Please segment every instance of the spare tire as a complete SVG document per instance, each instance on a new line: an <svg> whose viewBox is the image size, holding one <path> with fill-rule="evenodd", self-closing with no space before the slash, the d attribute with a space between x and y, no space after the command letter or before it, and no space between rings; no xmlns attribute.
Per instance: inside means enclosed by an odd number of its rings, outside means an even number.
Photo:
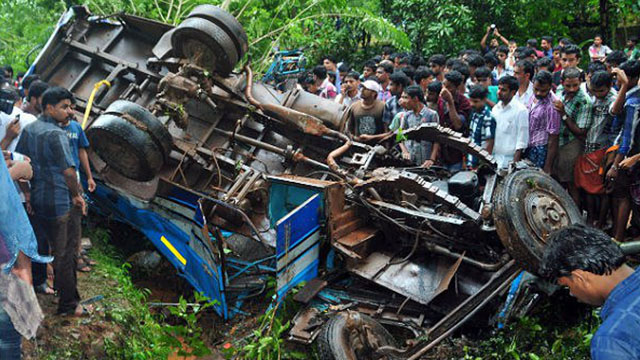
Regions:
<svg viewBox="0 0 640 360"><path fill-rule="evenodd" d="M385 346L396 346L393 336L381 325L377 321L366 315L352 311L341 312L330 318L323 326L317 338L317 346L320 359L325 360L345 360L394 359L389 357L380 357L376 354L376 350L380 347ZM366 335L363 334L367 344L363 344L356 332L366 332ZM369 341L373 341L377 344L369 344Z"/></svg>
<svg viewBox="0 0 640 360"><path fill-rule="evenodd" d="M126 101L116 101L101 115L93 122L87 131L87 135L94 151L107 165L125 177L138 181L148 181L153 179L166 162L172 145L171 136L158 119L145 109L137 104Z"/></svg>
<svg viewBox="0 0 640 360"><path fill-rule="evenodd" d="M171 37L172 46L177 56L187 58L196 65L217 73L222 76L226 76L231 72L238 61L238 53L234 43L230 36L221 28L217 25L207 20L200 18L188 18L181 23L175 30Z"/></svg>
<svg viewBox="0 0 640 360"><path fill-rule="evenodd" d="M201 18L209 20L225 31L233 41L235 45L239 60L248 52L248 38L244 29L237 19L234 16L220 8L220 7L208 4L196 6L188 15L187 18Z"/></svg>
<svg viewBox="0 0 640 360"><path fill-rule="evenodd" d="M524 269L538 275L540 262L543 255L547 237L551 232L570 225L583 222L579 209L565 189L551 177L540 170L532 169L522 169L509 174L497 187L494 199L494 218L496 229L501 241L508 251Z"/></svg>

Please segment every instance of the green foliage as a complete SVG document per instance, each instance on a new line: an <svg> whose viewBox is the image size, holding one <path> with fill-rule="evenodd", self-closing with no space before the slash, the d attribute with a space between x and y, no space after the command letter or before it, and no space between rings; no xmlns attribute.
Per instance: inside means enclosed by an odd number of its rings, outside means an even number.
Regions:
<svg viewBox="0 0 640 360"><path fill-rule="evenodd" d="M169 308L170 313L180 319L185 325L165 325L163 328L165 334L161 339L161 343L173 349L179 349L178 355L183 356L203 356L211 354L211 350L206 345L202 339L202 330L197 324L199 316L204 310L215 304L207 297L196 291L195 296L195 304L188 304L186 300L181 296L177 306Z"/></svg>

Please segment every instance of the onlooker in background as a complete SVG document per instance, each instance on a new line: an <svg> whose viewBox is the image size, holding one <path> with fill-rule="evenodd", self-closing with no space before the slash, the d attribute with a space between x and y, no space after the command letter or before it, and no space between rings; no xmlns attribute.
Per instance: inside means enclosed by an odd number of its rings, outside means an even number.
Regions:
<svg viewBox="0 0 640 360"><path fill-rule="evenodd" d="M562 59L561 54L562 48L561 46L557 46L553 48L552 53L552 58L554 65L554 69L553 71L554 73L562 70Z"/></svg>
<svg viewBox="0 0 640 360"><path fill-rule="evenodd" d="M550 58L546 57L541 57L543 58L538 59L535 64L535 73L536 73L542 70L547 71L551 73L553 73L555 67L552 60Z"/></svg>
<svg viewBox="0 0 640 360"><path fill-rule="evenodd" d="M519 89L515 95L514 100L518 101L524 105L527 106L530 100L533 95L533 85L531 82L534 76L535 70L534 65L531 61L527 60L521 60L516 63L514 70L514 75L519 83Z"/></svg>
<svg viewBox="0 0 640 360"><path fill-rule="evenodd" d="M605 226L609 205L609 197L605 194L604 181L601 171L608 150L614 143L619 131L615 129L614 117L608 112L616 97L616 93L612 88L612 76L603 69L589 74L589 89L593 95L592 118L592 125L587 133L583 155L578 158L575 170L575 185L586 192L588 224L600 227ZM604 68L602 63L598 62L592 64L599 64ZM598 208L598 198L600 205L600 212Z"/></svg>
<svg viewBox="0 0 640 360"><path fill-rule="evenodd" d="M363 72L361 77L361 81L364 81L372 79L375 77L375 73L377 66L374 60L369 60L367 61L366 61L363 67Z"/></svg>
<svg viewBox="0 0 640 360"><path fill-rule="evenodd" d="M409 85L415 85L414 80L415 74L415 70L412 65L407 65L409 66L399 69L399 73L400 72L406 75L409 81Z"/></svg>
<svg viewBox="0 0 640 360"><path fill-rule="evenodd" d="M469 75L466 80L465 84L466 84L467 89L474 85L475 73L476 69L480 67L485 67L485 62L483 57L478 55L474 55L470 55L467 59L467 63L469 71Z"/></svg>
<svg viewBox="0 0 640 360"><path fill-rule="evenodd" d="M35 116L39 116L42 111L42 107L41 104L42 100L42 96L47 89L50 88L48 84L40 80L36 80L30 84L28 94L26 98L27 101L23 103L22 110L27 113L31 114Z"/></svg>
<svg viewBox="0 0 640 360"><path fill-rule="evenodd" d="M435 80L435 75L431 69L424 67L426 68L418 68L414 76L414 80L416 85L420 86L424 94L426 94L428 85Z"/></svg>
<svg viewBox="0 0 640 360"><path fill-rule="evenodd" d="M313 77L316 88L317 88L316 93L320 97L328 99L334 99L337 95L337 91L335 87L327 75L327 71L325 67L321 65L319 65L313 68Z"/></svg>
<svg viewBox="0 0 640 360"><path fill-rule="evenodd" d="M528 147L525 153L525 157L532 161L536 166L542 169L548 174L551 174L552 168L558 152L558 136L560 129L561 115L554 107L554 101L558 100L551 90L552 88L552 76L550 72L543 70L536 74L533 81L534 95L530 100L527 106L529 114L529 138Z"/></svg>
<svg viewBox="0 0 640 360"><path fill-rule="evenodd" d="M592 123L592 102L588 96L580 90L580 82L581 73L579 69L574 67L563 68L562 77L562 88L558 90L558 96L561 100L555 101L555 107L561 113L563 121L561 122L559 142L559 151L556 162L554 166L554 176L562 185L566 187L573 198L576 204L580 205L580 197L574 182L574 170L577 159L582 153L584 146L584 139Z"/></svg>
<svg viewBox="0 0 640 360"><path fill-rule="evenodd" d="M390 82L390 76L394 71L394 67L389 63L383 62L378 65L376 72L376 77L381 87L381 91L378 94L378 99L384 102L389 99L392 95L388 89Z"/></svg>
<svg viewBox="0 0 640 360"><path fill-rule="evenodd" d="M438 112L440 125L465 134L467 128L466 124L471 106L468 100L459 89L460 85L464 83L464 78L462 74L456 70L452 70L445 75L445 79L438 103ZM463 154L459 150L444 144L435 143L431 159L440 159L442 163L449 171L454 172L459 171L462 167Z"/></svg>
<svg viewBox="0 0 640 360"><path fill-rule="evenodd" d="M28 90L31 84L35 81L40 79L39 75L35 74L31 74L23 78L20 88L22 97L25 98L28 96Z"/></svg>
<svg viewBox="0 0 640 360"><path fill-rule="evenodd" d="M360 76L356 71L351 71L345 75L344 79L342 83L342 88L340 94L336 98L336 102L348 106L352 104L356 101L360 100Z"/></svg>
<svg viewBox="0 0 640 360"><path fill-rule="evenodd" d="M498 80L504 76L513 74L513 68L507 67L506 62L509 52L508 48L505 46L501 46L497 48L496 54L498 61L498 63L494 71L494 77Z"/></svg>
<svg viewBox="0 0 640 360"><path fill-rule="evenodd" d="M419 86L414 85L406 88L401 95L402 104L408 110L398 114L399 127L405 130L419 125L425 123L438 123L438 114L424 105L424 94ZM432 157L433 153L433 149L432 142L426 141L421 141L407 140L399 144L404 159L409 160L415 165L426 167L433 165L435 157Z"/></svg>
<svg viewBox="0 0 640 360"><path fill-rule="evenodd" d="M46 91L42 98L43 115L35 122L25 128L17 147L17 151L30 157L34 168L34 174L31 184L31 206L33 210L32 223L38 239L39 254L49 254L48 244L51 245L54 258L54 286L59 292L58 314L81 316L86 314L86 309L79 303L80 297L77 290L76 267L76 253L77 245L70 236L70 213L75 210L85 212L86 206L80 190L73 158L66 133L57 125L73 115L70 103L74 96L67 90L57 86ZM38 288L46 285L46 270L43 266L33 267L34 286Z"/></svg>
<svg viewBox="0 0 640 360"><path fill-rule="evenodd" d="M486 32L482 38L480 42L482 52L484 53L488 53L494 51L499 45L499 44L496 38L492 38L490 41L489 45L487 47L487 41L492 32L495 34L496 29L495 25L489 25L491 26L487 26L487 28Z"/></svg>
<svg viewBox="0 0 640 360"><path fill-rule="evenodd" d="M638 49L638 38L634 36L631 36L627 41L625 52L629 59L636 60L640 59L640 49Z"/></svg>
<svg viewBox="0 0 640 360"><path fill-rule="evenodd" d="M335 57L329 55L323 58L323 65L326 70L329 77L335 79L331 81L338 92L341 86L341 79L338 68L337 61Z"/></svg>
<svg viewBox="0 0 640 360"><path fill-rule="evenodd" d="M492 80L491 73L487 67L481 67L475 70L475 83L487 89L487 93L486 100L487 104L491 109L498 101L498 95L497 97L498 87L493 85L492 84Z"/></svg>
<svg viewBox="0 0 640 360"><path fill-rule="evenodd" d="M499 63L498 58L492 53L488 53L483 56L483 58L485 62L485 67L486 67L493 73L496 67ZM495 80L497 85L497 80L495 76L492 76L493 80Z"/></svg>
<svg viewBox="0 0 640 360"><path fill-rule="evenodd" d="M433 110L437 112L438 108L438 102L439 98L442 88L442 83L438 81L434 81L428 85L427 89L426 102L428 107Z"/></svg>
<svg viewBox="0 0 640 360"><path fill-rule="evenodd" d="M508 46L509 52L506 62L506 67L512 69L515 67L517 51L518 47L516 41L512 40L508 42Z"/></svg>
<svg viewBox="0 0 640 360"><path fill-rule="evenodd" d="M368 141L372 135L380 134L384 132L384 125L382 120L385 102L378 100L378 93L382 90L379 84L373 80L367 80L362 84L361 95L361 99L352 104L349 110L347 121L345 128L347 133L357 141Z"/></svg>
<svg viewBox="0 0 640 360"><path fill-rule="evenodd" d="M512 161L516 162L521 160L524 151L527 147L529 139L529 125L527 108L514 98L519 87L518 81L514 76L508 75L499 80L498 91L498 97L500 101L492 108L492 114L496 121L496 127L493 154L499 168L506 168Z"/></svg>
<svg viewBox="0 0 640 360"><path fill-rule="evenodd" d="M483 85L476 85L471 88L469 92L469 97L471 108L469 119L469 132L471 141L475 144L485 149L490 155L493 150L496 127L496 121L492 114L489 106L487 106L487 99L488 91ZM480 161L475 157L469 154L466 160L468 169L474 169L478 167Z"/></svg>
<svg viewBox="0 0 640 360"><path fill-rule="evenodd" d="M605 57L612 51L608 46L603 44L603 40L601 35L595 35L593 43L589 48L589 55L592 61L604 61Z"/></svg>
<svg viewBox="0 0 640 360"><path fill-rule="evenodd" d="M19 140L22 130L28 125L36 120L35 116L23 112L20 108L21 101L17 89L7 84L0 85L0 86L5 93L11 96L14 103L13 111L9 114L0 114L0 148L3 150L15 151L16 146Z"/></svg>
<svg viewBox="0 0 640 360"><path fill-rule="evenodd" d="M579 69L578 66L581 58L581 54L580 49L576 45L570 44L563 47L561 51L562 69L566 69L572 67ZM562 75L563 71L559 71L553 74L554 78L554 84L560 85L562 79Z"/></svg>
<svg viewBox="0 0 640 360"><path fill-rule="evenodd" d="M541 39L541 49L543 53L544 56L550 59L553 59L553 52L552 37L548 36L543 36Z"/></svg>
<svg viewBox="0 0 640 360"><path fill-rule="evenodd" d="M607 172L605 181L613 184L613 191L612 195L614 203L612 209L615 209L614 217L615 225L614 231L616 240L625 241L625 232L631 209L631 197L630 190L634 177L634 171L638 170L636 164L640 157L636 156L640 153L640 137L638 133L640 128L637 124L638 115L640 110L640 89L637 84L640 77L640 62L635 60L628 60L612 71L616 78L619 91L610 111L612 115L617 116L623 121L623 128L620 136L619 147L612 166ZM625 159L627 156L630 160Z"/></svg>
<svg viewBox="0 0 640 360"><path fill-rule="evenodd" d="M558 45L561 47L564 47L570 45L574 44L573 43L570 39L566 38L562 38L558 41Z"/></svg>
<svg viewBox="0 0 640 360"><path fill-rule="evenodd" d="M405 88L409 86L409 78L401 71L395 71L390 77L390 81L389 90L392 96L385 102L383 117L383 121L385 129L389 127L396 114L403 110L399 104L400 97Z"/></svg>
<svg viewBox="0 0 640 360"><path fill-rule="evenodd" d="M597 62L592 62L588 65L585 77L585 82L581 83L580 87L582 92L583 91L590 97L593 102L595 96L591 93L591 89L589 85L591 77L595 72L600 71L606 71L606 67L604 63L599 61L595 61Z"/></svg>
<svg viewBox="0 0 640 360"><path fill-rule="evenodd" d="M8 80L11 83L13 84L13 78L14 72L12 66L7 64L2 67L3 71L3 75L7 81Z"/></svg>
<svg viewBox="0 0 640 360"><path fill-rule="evenodd" d="M611 73L613 68L617 68L618 67L623 63L629 59L625 53L625 52L618 50L614 50L606 56L605 61L606 68L609 73Z"/></svg>
<svg viewBox="0 0 640 360"><path fill-rule="evenodd" d="M516 52L516 55L517 61L528 60L532 63L535 64L535 63L538 59L538 57L533 49L526 47L519 50L521 51Z"/></svg>
<svg viewBox="0 0 640 360"><path fill-rule="evenodd" d="M545 56L545 54L541 51L537 49L538 43L537 39L528 39L527 42L527 47L534 51L535 54L537 58L541 58Z"/></svg>
<svg viewBox="0 0 640 360"><path fill-rule="evenodd" d="M21 336L30 339L35 337L38 328L44 317L33 289L31 273L31 261L42 263L50 262L52 258L40 256L37 251L37 241L13 182L15 180L28 180L29 176L26 172L10 172L7 168L6 160L2 160L0 166L0 190L3 194L3 198L0 204L0 359L21 359ZM15 164L12 169L20 166ZM13 161L9 160L11 166Z"/></svg>
<svg viewBox="0 0 640 360"><path fill-rule="evenodd" d="M430 57L429 62L429 66L434 73L436 80L442 83L444 80L444 70L447 60L445 56L441 54L437 54Z"/></svg>
<svg viewBox="0 0 640 360"><path fill-rule="evenodd" d="M625 258L619 246L604 232L582 225L572 225L552 233L548 239L541 264L540 272L542 276L569 289L569 293L580 301L595 306L602 306L600 316L603 321L591 340L591 360L636 359L640 358L640 344L637 337L640 332L640 322L638 318L640 311L640 272L625 264Z"/></svg>

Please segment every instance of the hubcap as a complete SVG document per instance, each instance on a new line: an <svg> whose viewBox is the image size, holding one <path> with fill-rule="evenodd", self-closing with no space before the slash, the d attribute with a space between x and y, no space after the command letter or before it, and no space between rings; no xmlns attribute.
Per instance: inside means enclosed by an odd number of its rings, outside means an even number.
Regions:
<svg viewBox="0 0 640 360"><path fill-rule="evenodd" d="M532 230L541 241L545 242L548 235L554 231L567 226L570 224L568 214L566 210L555 195L549 192L539 189L537 189L526 194L525 199L525 214L529 225Z"/></svg>

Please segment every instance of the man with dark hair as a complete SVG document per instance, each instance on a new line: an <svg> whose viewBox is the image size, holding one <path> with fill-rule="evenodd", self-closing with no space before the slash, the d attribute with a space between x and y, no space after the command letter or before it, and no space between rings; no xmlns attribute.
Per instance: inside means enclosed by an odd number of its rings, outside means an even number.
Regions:
<svg viewBox="0 0 640 360"><path fill-rule="evenodd" d="M351 71L345 75L342 84L342 88L340 94L336 98L336 102L349 106L355 102L355 101L360 100L360 76L357 72Z"/></svg>
<svg viewBox="0 0 640 360"><path fill-rule="evenodd" d="M491 113L491 109L487 104L487 99L488 91L483 85L474 85L469 92L469 99L471 104L471 108L469 120L469 128L470 140L475 144L485 149L490 154L492 154L495 136L496 121ZM475 157L469 154L466 160L468 169L474 169L478 167L480 161Z"/></svg>
<svg viewBox="0 0 640 360"><path fill-rule="evenodd" d="M466 133L466 122L468 118L471 105L469 101L459 89L464 82L464 78L462 74L455 70L451 70L445 75L445 79L438 103L438 112L440 125L462 133ZM433 151L431 159L440 159L445 167L452 172L459 171L462 167L463 154L458 150L443 144L435 143L433 147Z"/></svg>
<svg viewBox="0 0 640 360"><path fill-rule="evenodd" d="M327 75L327 71L325 67L321 65L319 65L313 68L313 77L315 85L317 89L317 95L323 98L330 99L334 99L337 95L337 90Z"/></svg>
<svg viewBox="0 0 640 360"><path fill-rule="evenodd" d="M536 73L542 70L547 71L551 73L553 73L554 69L554 65L552 60L549 58L545 56L537 60L535 64L535 71Z"/></svg>
<svg viewBox="0 0 640 360"><path fill-rule="evenodd" d="M428 107L433 110L437 112L438 108L438 102L442 88L442 83L436 80L430 83L427 88L426 102Z"/></svg>
<svg viewBox="0 0 640 360"><path fill-rule="evenodd" d="M429 65L431 69L434 73L437 80L442 83L444 80L444 70L447 60L445 56L441 54L437 54L430 57L429 61Z"/></svg>
<svg viewBox="0 0 640 360"><path fill-rule="evenodd" d="M338 93L341 87L341 79L336 58L334 56L328 55L323 58L323 65L325 68L329 77L336 79L331 83L333 83Z"/></svg>
<svg viewBox="0 0 640 360"><path fill-rule="evenodd" d="M394 68L392 64L385 61L380 63L377 68L375 73L377 80L381 86L382 90L378 95L378 99L385 102L392 96L388 88L390 84L390 75L394 72Z"/></svg>
<svg viewBox="0 0 640 360"><path fill-rule="evenodd" d="M394 51L392 47L388 46L384 46L382 49L382 59L384 60L388 60L390 59L393 52Z"/></svg>
<svg viewBox="0 0 640 360"><path fill-rule="evenodd" d="M419 86L413 85L408 87L402 92L401 99L403 106L407 111L398 113L397 118L400 128L404 130L418 126L424 123L438 123L438 114L424 105L424 94ZM434 162L432 143L427 141L421 141L407 140L399 144L404 159L409 160L416 166L430 167Z"/></svg>
<svg viewBox="0 0 640 360"><path fill-rule="evenodd" d="M512 161L516 162L521 160L523 152L527 147L529 139L529 125L527 108L514 98L519 86L518 81L514 76L508 75L503 77L499 80L498 93L499 103L494 106L492 110L492 114L496 121L496 127L493 154L499 168L506 168Z"/></svg>
<svg viewBox="0 0 640 360"><path fill-rule="evenodd" d="M409 85L409 78L401 71L395 71L390 77L390 81L389 90L392 96L385 102L383 117L383 121L385 128L388 128L397 113L401 112L401 108L399 104L400 97L405 88Z"/></svg>
<svg viewBox="0 0 640 360"><path fill-rule="evenodd" d="M361 99L352 104L348 111L347 120L345 127L346 132L357 141L367 142L375 137L373 136L384 132L384 124L382 120L384 108L384 103L378 99L378 92L382 91L380 86L375 80L367 80L362 84L361 95Z"/></svg>
<svg viewBox="0 0 640 360"><path fill-rule="evenodd" d="M475 70L475 83L483 87L487 90L486 103L491 109L498 101L498 97L497 95L498 87L492 85L492 78L491 73L487 67L481 67Z"/></svg>
<svg viewBox="0 0 640 360"><path fill-rule="evenodd" d="M529 103L533 94L533 85L531 81L535 74L535 70L534 65L531 61L527 60L521 60L516 63L514 70L514 75L517 79L519 83L519 88L516 94L514 99L518 101L526 107Z"/></svg>
<svg viewBox="0 0 640 360"><path fill-rule="evenodd" d="M610 110L611 114L623 120L623 128L620 136L619 147L612 166L607 172L606 178L608 182L613 183L613 195L614 204L613 208L618 210L615 219L615 239L623 242L626 227L631 209L630 188L633 181L632 172L638 170L635 165L640 158L640 126L637 126L640 108L640 88L637 84L640 77L640 62L635 60L629 60L621 64L619 68L615 68L611 71L616 77L619 88L618 94Z"/></svg>
<svg viewBox="0 0 640 360"><path fill-rule="evenodd" d="M492 53L488 53L484 55L483 58L485 62L485 66L491 70L492 72L498 64L499 62L496 56Z"/></svg>
<svg viewBox="0 0 640 360"><path fill-rule="evenodd" d="M553 49L552 41L552 37L548 36L543 36L541 39L541 49L543 53L544 56L550 59L553 59L553 52L552 47Z"/></svg>
<svg viewBox="0 0 640 360"><path fill-rule="evenodd" d="M374 60L369 60L364 63L363 70L363 72L360 81L365 81L370 79L375 76L375 73L377 66Z"/></svg>
<svg viewBox="0 0 640 360"><path fill-rule="evenodd" d="M421 87L423 93L427 94L427 88L430 83L434 81L435 77L434 72L430 69L425 67L423 68L418 68L414 75L414 80L416 84Z"/></svg>
<svg viewBox="0 0 640 360"><path fill-rule="evenodd" d="M627 55L622 51L618 50L615 50L610 53L606 56L605 61L606 68L609 73L611 73L613 68L617 68L618 67L628 59Z"/></svg>
<svg viewBox="0 0 640 360"><path fill-rule="evenodd" d="M591 99L593 102L594 98L589 85L591 76L596 72L601 71L606 71L606 65L602 62L596 61L588 64L588 65L585 77L585 82L581 83L581 91L584 91Z"/></svg>
<svg viewBox="0 0 640 360"><path fill-rule="evenodd" d="M603 321L591 340L591 360L636 359L640 358L640 342L637 337L640 332L640 301L640 272L636 271L625 263L624 255L619 246L604 232L582 225L572 225L552 233L548 239L542 260L540 270L542 276L562 286L567 287L571 295L581 302L596 306L602 306L600 314Z"/></svg>
<svg viewBox="0 0 640 360"><path fill-rule="evenodd" d="M498 60L498 63L494 71L494 77L498 80L506 75L513 75L513 69L507 66L506 61L510 52L506 46L502 45L496 51L496 56Z"/></svg>
<svg viewBox="0 0 640 360"><path fill-rule="evenodd" d="M23 103L22 111L26 112L35 116L39 116L43 109L42 104L42 96L47 89L50 88L48 84L40 80L36 80L30 84L28 94L26 99L27 101Z"/></svg>
<svg viewBox="0 0 640 360"><path fill-rule="evenodd" d="M545 56L543 52L537 49L538 43L537 39L528 39L527 42L527 47L532 50L533 50L537 58L541 58Z"/></svg>
<svg viewBox="0 0 640 360"><path fill-rule="evenodd" d="M409 66L399 69L398 71L405 74L409 81L409 85L414 85L415 70L412 65L407 65Z"/></svg>
<svg viewBox="0 0 640 360"><path fill-rule="evenodd" d="M516 53L517 61L527 60L533 63L535 63L536 60L537 62L538 57L536 54L536 52L532 49L528 47L525 47Z"/></svg>
<svg viewBox="0 0 640 360"><path fill-rule="evenodd" d="M552 76L550 72L543 70L535 74L533 83L534 91L534 95L530 100L527 107L529 114L529 140L528 147L525 153L525 157L532 161L536 165L550 175L558 150L558 136L560 129L561 115L554 107L554 101L558 100L551 90L552 86Z"/></svg>
<svg viewBox="0 0 640 360"><path fill-rule="evenodd" d="M467 63L469 71L469 76L467 77L465 82L466 88L465 90L468 91L470 87L474 85L475 73L476 69L480 67L484 67L485 63L484 58L479 55L473 54L467 57Z"/></svg>
<svg viewBox="0 0 640 360"><path fill-rule="evenodd" d="M581 52L580 48L572 44L568 44L562 48L561 53L561 59L562 69L573 67L581 71L578 66L580 62L581 56ZM559 85L562 81L562 75L563 71L559 71L554 74L554 84ZM582 80L584 75L581 75Z"/></svg>
<svg viewBox="0 0 640 360"><path fill-rule="evenodd" d="M603 44L603 39L601 35L597 34L594 37L593 43L588 50L591 61L603 61L608 54L612 51L607 45Z"/></svg>
<svg viewBox="0 0 640 360"><path fill-rule="evenodd" d="M558 41L558 45L561 47L564 47L569 45L573 45L573 43L570 39L566 38L562 38Z"/></svg>
<svg viewBox="0 0 640 360"><path fill-rule="evenodd" d="M555 46L552 50L552 59L555 67L553 73L557 72L562 70L562 59L561 55L562 47L560 46Z"/></svg>
<svg viewBox="0 0 640 360"><path fill-rule="evenodd" d="M24 99L28 96L28 90L30 85L35 81L40 79L39 75L35 74L31 74L23 78L20 85L20 88L22 92L21 94Z"/></svg>
<svg viewBox="0 0 640 360"><path fill-rule="evenodd" d="M80 190L74 161L67 136L58 125L74 115L70 104L73 96L67 89L54 87L47 90L42 97L43 115L35 122L26 127L15 150L30 157L34 172L31 184L30 206L33 211L32 223L38 239L39 252L45 255L49 253L48 245L51 245L54 258L54 286L60 294L58 313L80 316L86 311L79 303L80 297L77 290L76 271L76 254L77 244L71 236L71 212L83 213L87 209ZM35 287L46 291L46 267L33 265L33 278Z"/></svg>
<svg viewBox="0 0 640 360"><path fill-rule="evenodd" d="M638 37L634 36L631 36L627 41L626 45L625 52L629 59L633 60L637 60L640 59L640 48L639 50L637 46L638 44Z"/></svg>
<svg viewBox="0 0 640 360"><path fill-rule="evenodd" d="M563 120L560 127L559 148L559 152L554 169L554 177L568 189L576 204L580 204L580 196L574 184L574 169L577 158L581 155L584 147L583 140L592 124L592 102L588 96L580 90L580 80L581 74L580 70L574 67L569 67L562 70L562 88L558 88L558 96L561 100L555 101L555 107L561 114Z"/></svg>

